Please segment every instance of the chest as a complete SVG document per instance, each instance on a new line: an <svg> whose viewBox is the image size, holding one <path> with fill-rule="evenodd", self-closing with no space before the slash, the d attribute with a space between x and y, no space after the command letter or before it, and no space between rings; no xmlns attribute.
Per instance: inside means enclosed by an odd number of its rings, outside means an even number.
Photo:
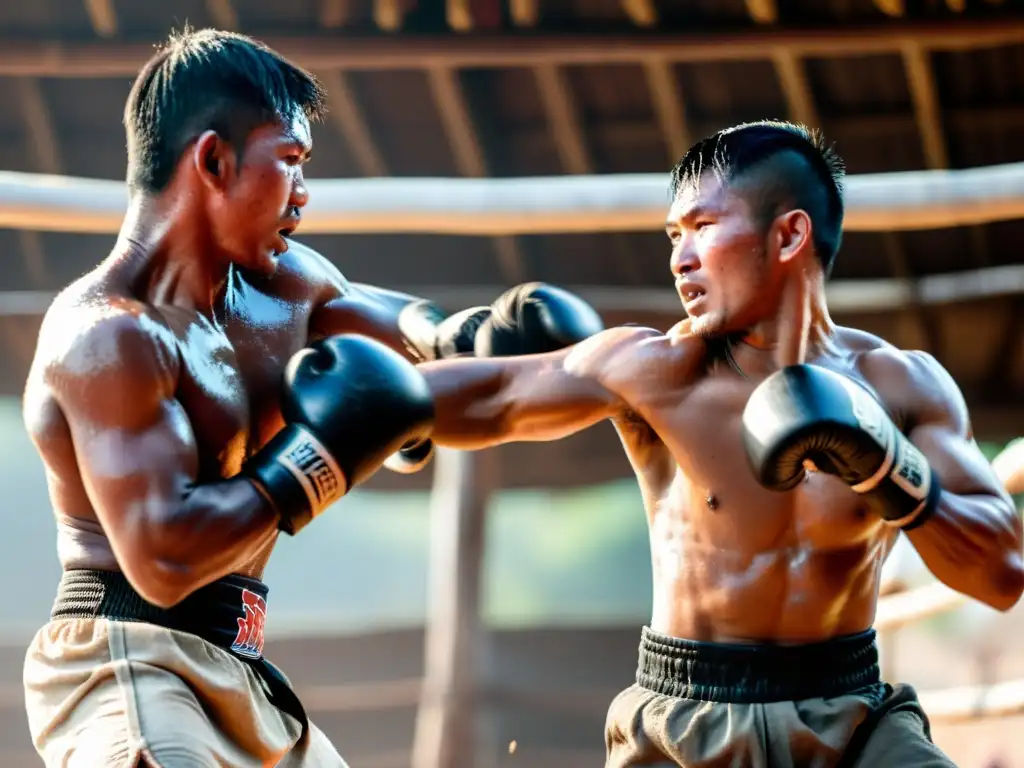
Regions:
<svg viewBox="0 0 1024 768"><path fill-rule="evenodd" d="M709 543L752 551L808 545L814 548L840 547L869 534L877 526L858 497L844 483L830 475L812 470L795 489L783 493L767 490L759 484L749 466L742 438L742 414L755 384L733 377L709 377L683 390L659 395L643 403L643 417L649 426L648 440L627 437L624 441L643 484L647 484L648 514L652 524L676 526ZM661 451L661 471L651 472L647 469L660 463L649 459Z"/></svg>
<svg viewBox="0 0 1024 768"><path fill-rule="evenodd" d="M304 307L249 294L244 303L236 301L219 324L198 316L180 316L171 324L176 337L180 364L177 398L190 417L200 459L201 472L206 478L235 475L246 457L269 439L281 427L280 394L285 368L290 357L307 343L308 312Z"/></svg>

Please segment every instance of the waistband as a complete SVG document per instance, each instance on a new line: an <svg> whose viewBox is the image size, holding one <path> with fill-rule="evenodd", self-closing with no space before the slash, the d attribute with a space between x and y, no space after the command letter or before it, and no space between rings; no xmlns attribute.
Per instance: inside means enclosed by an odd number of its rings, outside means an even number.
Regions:
<svg viewBox="0 0 1024 768"><path fill-rule="evenodd" d="M251 667L265 683L265 691L272 704L301 723L303 738L308 730L308 719L303 706L284 675L263 656L268 587L257 579L232 575L200 588L172 608L162 609L147 602L137 593L122 573L96 570L72 570L63 572L50 619L102 618L119 621L142 622L192 634L228 651Z"/></svg>
<svg viewBox="0 0 1024 768"><path fill-rule="evenodd" d="M874 630L817 643L792 646L722 644L691 641L665 636L643 627L636 682L643 687L660 694L704 701L727 703L766 703L776 701L795 701L844 695L881 682Z"/></svg>
<svg viewBox="0 0 1024 768"><path fill-rule="evenodd" d="M137 593L122 573L96 570L72 570L63 572L50 620L77 618L104 618L123 621L144 622L196 635L246 660L262 659L268 588L264 583L256 579L231 575L201 588L170 609L162 609L147 602Z"/></svg>

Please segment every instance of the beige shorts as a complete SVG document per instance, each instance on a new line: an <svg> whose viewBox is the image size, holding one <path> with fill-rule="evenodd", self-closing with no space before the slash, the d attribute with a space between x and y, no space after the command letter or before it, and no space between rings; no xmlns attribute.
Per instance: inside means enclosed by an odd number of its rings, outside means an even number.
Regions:
<svg viewBox="0 0 1024 768"><path fill-rule="evenodd" d="M304 736L301 722L271 704L264 682L249 665L199 637L149 624L89 618L52 620L38 632L26 654L24 673L26 707L32 740L45 765L79 768L110 768L139 765L178 768L281 766L285 768L329 768L347 765L321 731L311 724Z"/></svg>

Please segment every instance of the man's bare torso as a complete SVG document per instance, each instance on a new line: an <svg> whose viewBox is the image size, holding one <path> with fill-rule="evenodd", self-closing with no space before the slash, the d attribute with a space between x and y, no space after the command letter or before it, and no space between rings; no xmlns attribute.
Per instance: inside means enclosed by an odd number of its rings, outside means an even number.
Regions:
<svg viewBox="0 0 1024 768"><path fill-rule="evenodd" d="M82 376L91 367L107 367L109 361L89 360L75 341L114 314L129 313L136 317L168 361L168 370L173 371L175 400L192 433L199 462L197 479L201 484L234 476L245 459L269 440L283 425L278 401L283 372L289 358L308 342L310 320L315 310L344 289L336 272L310 251L294 243L272 278L252 277L232 271L211 319L192 309L141 302L137 267L125 262L106 263L70 286L56 299L42 325L36 355L25 387L24 420L45 464L51 500L58 526L58 555L64 569L120 570L91 503L80 474L70 426L59 404L60 381ZM259 579L273 546L273 540L239 572ZM107 396L117 398L122 395L112 386ZM132 376L126 363L123 376Z"/></svg>
<svg viewBox="0 0 1024 768"><path fill-rule="evenodd" d="M667 635L717 642L809 642L866 630L873 621L881 569L895 538L894 530L883 525L842 481L814 470L793 492L781 493L763 489L748 466L741 438L741 417L748 398L764 376L747 379L700 338L638 331L635 348L624 365L623 379L615 388L627 407L615 422L640 483L650 529L654 588L652 628ZM876 338L841 328L832 353L807 361L831 369L870 387L901 423L906 416L905 404L891 402L872 379L890 363L871 362L871 355L901 355Z"/></svg>

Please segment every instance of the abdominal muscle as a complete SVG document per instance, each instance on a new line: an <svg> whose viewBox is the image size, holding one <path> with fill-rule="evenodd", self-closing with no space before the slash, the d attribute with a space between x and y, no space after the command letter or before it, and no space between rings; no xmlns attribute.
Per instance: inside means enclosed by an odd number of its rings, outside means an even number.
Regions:
<svg viewBox="0 0 1024 768"><path fill-rule="evenodd" d="M882 566L893 541L891 531L858 511L849 503L834 507L830 526L802 525L799 490L793 502L762 511L771 517L792 515L786 534L778 537L771 547L759 539L766 528L774 527L770 519L749 527L743 519L724 530L717 520L714 525L702 525L704 509L691 516L678 504L661 504L650 517L654 595L651 629L669 636L707 642L790 644L816 642L866 631L873 623ZM822 518L822 511L816 508L809 517ZM698 500L687 500L688 507Z"/></svg>

